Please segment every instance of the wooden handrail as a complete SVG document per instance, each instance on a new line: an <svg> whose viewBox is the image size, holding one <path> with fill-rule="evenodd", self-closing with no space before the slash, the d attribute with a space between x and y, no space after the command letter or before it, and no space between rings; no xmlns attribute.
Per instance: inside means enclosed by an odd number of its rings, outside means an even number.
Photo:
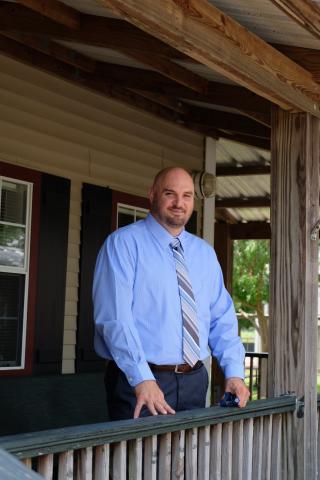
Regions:
<svg viewBox="0 0 320 480"><path fill-rule="evenodd" d="M294 411L296 407L296 397L292 394L283 396L250 402L245 409L216 407L180 412L172 416L162 416L142 418L137 420L128 420L70 427L2 437L0 441L0 447L22 459L36 456L99 445L155 435L182 430L241 420Z"/></svg>

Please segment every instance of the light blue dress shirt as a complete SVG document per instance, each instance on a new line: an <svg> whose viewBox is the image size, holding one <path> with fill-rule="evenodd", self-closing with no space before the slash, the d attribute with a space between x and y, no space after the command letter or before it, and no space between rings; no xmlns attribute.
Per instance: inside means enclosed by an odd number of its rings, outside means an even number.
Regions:
<svg viewBox="0 0 320 480"><path fill-rule="evenodd" d="M95 330L95 349L98 355L107 359L113 359L125 374L132 387L145 380L155 379L147 363L162 364L177 364L184 363L182 351L182 318L175 263L170 243L173 238L149 213L147 218L120 229L108 236L98 255L94 277L93 291ZM179 236L183 249L196 302L200 341L201 359L205 359L211 352L218 360L227 377L244 377L244 349L238 334L238 325L232 300L224 286L222 272L213 249L207 242L183 230Z"/></svg>

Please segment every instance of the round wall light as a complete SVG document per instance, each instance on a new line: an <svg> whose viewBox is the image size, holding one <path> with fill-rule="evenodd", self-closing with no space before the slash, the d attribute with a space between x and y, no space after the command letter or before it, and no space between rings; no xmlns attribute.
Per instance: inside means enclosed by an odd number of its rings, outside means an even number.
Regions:
<svg viewBox="0 0 320 480"><path fill-rule="evenodd" d="M201 199L214 197L216 193L216 176L212 174L205 171L201 171L199 172L193 172L192 177L194 182L195 190L195 194L197 198Z"/></svg>

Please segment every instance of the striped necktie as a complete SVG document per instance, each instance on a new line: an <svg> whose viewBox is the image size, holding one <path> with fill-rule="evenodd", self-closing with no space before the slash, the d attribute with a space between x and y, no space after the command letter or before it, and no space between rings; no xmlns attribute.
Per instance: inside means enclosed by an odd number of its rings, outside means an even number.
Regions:
<svg viewBox="0 0 320 480"><path fill-rule="evenodd" d="M179 238L175 238L170 244L173 251L173 255L175 260L176 270L181 304L181 308L183 323L183 357L186 363L192 366L196 364L200 357L200 351L199 332L197 322L197 317L196 306L191 284L189 279L189 275L183 254L183 250Z"/></svg>

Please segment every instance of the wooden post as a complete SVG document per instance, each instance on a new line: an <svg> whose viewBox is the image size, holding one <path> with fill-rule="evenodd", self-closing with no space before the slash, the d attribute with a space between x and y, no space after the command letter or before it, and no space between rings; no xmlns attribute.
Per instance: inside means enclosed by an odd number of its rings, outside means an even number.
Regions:
<svg viewBox="0 0 320 480"><path fill-rule="evenodd" d="M215 240L214 245L217 256L222 269L224 280L225 285L230 294L232 290L232 278L233 256L232 242L230 234L230 224L224 223L216 223L215 228Z"/></svg>
<svg viewBox="0 0 320 480"><path fill-rule="evenodd" d="M284 419L282 427L282 479L317 479L317 406L316 402L317 334L318 240L311 240L311 232L319 217L319 120L306 113L291 114L275 107L272 113L271 210L271 260L269 390L271 396L281 395L289 391L295 393L299 399L304 397L304 419L299 419L294 415L293 425Z"/></svg>
<svg viewBox="0 0 320 480"><path fill-rule="evenodd" d="M230 235L230 225L225 223L215 223L215 232L214 245L216 253L222 269L225 285L228 291L231 293L232 285L232 243ZM224 391L225 380L224 375L216 359L212 359L211 374L211 404L215 404L218 403L222 396Z"/></svg>

